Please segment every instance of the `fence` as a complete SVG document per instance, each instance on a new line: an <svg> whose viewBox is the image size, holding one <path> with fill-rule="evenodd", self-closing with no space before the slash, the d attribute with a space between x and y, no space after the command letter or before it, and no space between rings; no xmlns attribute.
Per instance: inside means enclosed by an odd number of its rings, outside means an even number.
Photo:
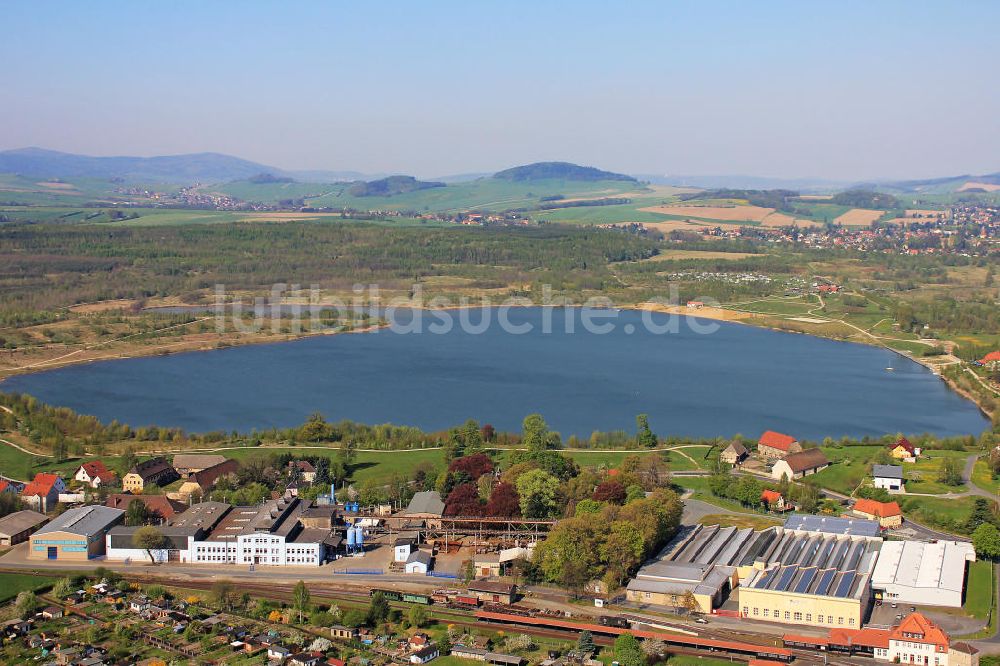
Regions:
<svg viewBox="0 0 1000 666"><path fill-rule="evenodd" d="M342 572L333 572L336 573L342 573L354 575L384 575L384 571L381 569L347 569Z"/></svg>
<svg viewBox="0 0 1000 666"><path fill-rule="evenodd" d="M458 575L450 573L433 571L428 571L426 575L437 578L450 579L457 579Z"/></svg>

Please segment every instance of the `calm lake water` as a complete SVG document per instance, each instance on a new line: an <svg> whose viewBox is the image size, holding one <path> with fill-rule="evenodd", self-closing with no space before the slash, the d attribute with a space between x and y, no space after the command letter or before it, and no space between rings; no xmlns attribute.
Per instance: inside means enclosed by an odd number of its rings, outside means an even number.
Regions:
<svg viewBox="0 0 1000 666"><path fill-rule="evenodd" d="M554 333L542 333L543 312L539 307L511 310L510 323L533 326L531 333L512 335L494 324L481 334L465 333L457 325L446 334L401 334L386 329L372 333L315 337L293 342L96 363L12 378L0 384L2 390L29 393L49 403L127 424L177 426L192 432L293 426L317 410L333 421L344 418L366 423L393 422L437 431L473 417L504 430L518 430L524 415L537 411L561 434L587 436L594 430L634 429L634 415L647 412L656 433L713 437L775 429L804 438L931 432L941 435L979 433L989 425L975 405L949 390L942 381L918 364L886 350L731 324L719 324L712 334L696 334L683 317L677 333L653 334L642 325L642 316L664 325L669 316L625 311L609 314L615 330L605 335L582 332L575 309L555 311ZM577 322L574 334L565 332L566 313ZM478 323L480 311L468 316Z"/></svg>

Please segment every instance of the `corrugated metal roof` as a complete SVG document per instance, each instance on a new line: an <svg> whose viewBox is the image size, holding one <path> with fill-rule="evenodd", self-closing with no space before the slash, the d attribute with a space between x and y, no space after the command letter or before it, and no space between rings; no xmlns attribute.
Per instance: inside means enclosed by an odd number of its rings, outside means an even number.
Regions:
<svg viewBox="0 0 1000 666"><path fill-rule="evenodd" d="M91 505L70 509L62 514L36 532L34 536L55 532L65 532L89 537L97 534L124 516L125 511L98 505Z"/></svg>

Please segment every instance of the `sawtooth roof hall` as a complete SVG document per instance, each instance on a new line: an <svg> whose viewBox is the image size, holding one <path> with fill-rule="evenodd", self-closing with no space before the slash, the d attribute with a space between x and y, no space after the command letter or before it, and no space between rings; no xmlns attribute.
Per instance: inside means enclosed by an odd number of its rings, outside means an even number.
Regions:
<svg viewBox="0 0 1000 666"><path fill-rule="evenodd" d="M794 516L784 526L758 531L748 528L705 526L686 526L658 556L642 567L627 588L628 599L643 604L684 607L692 594L700 610L706 613L721 605L732 590L738 586L739 613L745 618L822 626L860 627L872 600L873 577L883 544L877 522L812 516ZM941 548L957 562L957 575L923 576L929 590L943 590L940 601L932 601L932 595L922 595L922 603L960 606L966 551L957 546ZM891 555L898 546L891 546L882 569L889 571L905 567L915 554L901 560ZM958 577L957 604L953 582ZM916 544L915 548L931 544Z"/></svg>

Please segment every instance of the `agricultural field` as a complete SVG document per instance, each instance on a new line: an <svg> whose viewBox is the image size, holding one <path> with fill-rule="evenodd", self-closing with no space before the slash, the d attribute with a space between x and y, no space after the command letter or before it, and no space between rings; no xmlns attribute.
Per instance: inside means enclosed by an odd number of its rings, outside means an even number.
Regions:
<svg viewBox="0 0 1000 666"><path fill-rule="evenodd" d="M37 591L52 585L56 582L55 578L37 575L33 573L25 574L0 573L0 604L15 598L22 591Z"/></svg>

